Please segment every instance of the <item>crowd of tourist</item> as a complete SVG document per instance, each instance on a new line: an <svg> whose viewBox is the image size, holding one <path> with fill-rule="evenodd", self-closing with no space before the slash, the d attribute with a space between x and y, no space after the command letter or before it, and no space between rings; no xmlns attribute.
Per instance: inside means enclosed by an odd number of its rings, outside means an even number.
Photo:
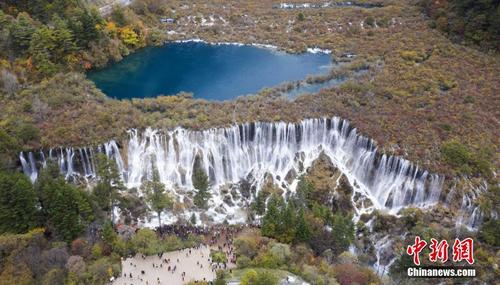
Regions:
<svg viewBox="0 0 500 285"><path fill-rule="evenodd" d="M204 242L194 247L180 250L176 258L166 257L169 253L158 253L155 259L144 255L138 255L133 259L127 260L129 273L124 270L121 280L126 282L120 284L144 284L148 285L161 284L163 280L170 280L169 276L176 279L180 278L183 283L193 280L188 279L188 275L194 271L206 272L207 269L214 277L217 270L231 270L236 261L236 257L233 245L234 238L246 225L236 226L216 225L205 227L201 227L190 225L164 225L155 229L160 236L174 235L182 239L186 239L191 235L196 235L204 237ZM211 259L210 254L210 250L215 250L223 253L226 257L223 262L217 262ZM193 265L186 265L185 260L191 260ZM209 281L206 277L202 277L197 281ZM157 279L155 283L151 284L152 276ZM145 268L145 262L150 264ZM152 270L146 269L151 265Z"/></svg>

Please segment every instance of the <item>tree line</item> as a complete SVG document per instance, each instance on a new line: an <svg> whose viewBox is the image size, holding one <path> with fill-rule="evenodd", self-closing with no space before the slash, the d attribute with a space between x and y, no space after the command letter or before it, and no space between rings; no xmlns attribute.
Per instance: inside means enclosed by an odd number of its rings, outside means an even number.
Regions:
<svg viewBox="0 0 500 285"><path fill-rule="evenodd" d="M419 0L419 4L427 15L431 18L430 26L436 28L445 33L455 40L468 42L479 46L484 49L491 49L497 51L500 49L500 16L499 1L494 1L484 0L480 1L470 0L447 0L443 1L423 0Z"/></svg>

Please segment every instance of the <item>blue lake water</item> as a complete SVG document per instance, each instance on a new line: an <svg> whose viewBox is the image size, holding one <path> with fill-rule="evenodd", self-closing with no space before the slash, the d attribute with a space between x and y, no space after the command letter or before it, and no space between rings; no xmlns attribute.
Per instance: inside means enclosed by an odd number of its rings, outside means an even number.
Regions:
<svg viewBox="0 0 500 285"><path fill-rule="evenodd" d="M160 95L172 95L183 91L193 93L195 98L201 98L211 100L228 100L241 95L254 94L266 87L272 87L287 81L301 80L310 75L326 74L331 67L331 59L330 55L319 53L288 54L267 49L250 46L222 45L213 45L202 43L189 42L187 43L172 43L159 47L151 47L145 48L106 68L89 72L88 77L106 94L111 97L120 99L154 97Z"/></svg>

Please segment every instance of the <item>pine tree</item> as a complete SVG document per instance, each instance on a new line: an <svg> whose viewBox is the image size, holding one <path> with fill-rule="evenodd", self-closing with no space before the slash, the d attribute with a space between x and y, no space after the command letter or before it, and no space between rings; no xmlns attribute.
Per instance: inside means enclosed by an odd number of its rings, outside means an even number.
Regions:
<svg viewBox="0 0 500 285"><path fill-rule="evenodd" d="M57 234L65 240L70 241L77 237L84 228L80 221L77 209L77 206L74 199L75 196L73 191L75 191L72 186L66 184L62 178L59 178L45 188L46 191L51 191L47 205L49 216L49 223L53 225L56 230Z"/></svg>
<svg viewBox="0 0 500 285"><path fill-rule="evenodd" d="M0 233L8 232L13 233L22 233L31 229L37 225L38 215L38 211L36 206L37 202L36 194L31 183L27 177L19 173L14 173L0 172Z"/></svg>
<svg viewBox="0 0 500 285"><path fill-rule="evenodd" d="M211 193L209 191L209 186L208 177L205 173L201 168L202 167L196 167L193 174L193 185L194 187L197 191L194 197L194 204L199 208L206 209L208 205L208 201L211 197Z"/></svg>
<svg viewBox="0 0 500 285"><path fill-rule="evenodd" d="M116 164L115 162L110 159L105 155L101 153L97 157L97 171L99 179L98 183L94 189L94 194L97 198L97 201L102 210L106 211L112 222L114 223L114 209L118 204L120 196L120 192L125 190L125 186L124 186Z"/></svg>
<svg viewBox="0 0 500 285"><path fill-rule="evenodd" d="M258 216L259 215L263 215L265 212L266 208L266 204L265 204L267 196L264 192L265 191L260 191L255 199L253 205L252 203L252 208Z"/></svg>
<svg viewBox="0 0 500 285"><path fill-rule="evenodd" d="M56 47L54 31L50 28L46 26L42 26L36 30L31 37L29 49L29 53L32 58L36 68L40 73L44 75L49 76L53 74L58 70L55 64L52 60L52 53Z"/></svg>
<svg viewBox="0 0 500 285"><path fill-rule="evenodd" d="M285 205L284 203L280 214L281 216L281 223L279 229L279 234L278 239L282 242L287 243L291 243L294 239L295 235L296 223L296 210L293 203L290 202Z"/></svg>
<svg viewBox="0 0 500 285"><path fill-rule="evenodd" d="M98 30L96 28L98 24L102 24L103 20L100 16L98 11L94 10L80 9L81 10L74 12L78 15L69 21L69 26L75 36L77 42L80 47L88 47L89 43L98 39L100 35Z"/></svg>
<svg viewBox="0 0 500 285"><path fill-rule="evenodd" d="M309 207L310 209L310 202L311 196L315 191L314 185L308 180L303 176L298 179L300 180L299 181L297 187L295 198L295 202L297 206L304 207Z"/></svg>
<svg viewBox="0 0 500 285"><path fill-rule="evenodd" d="M311 231L306 219L305 218L305 213L304 209L300 209L297 219L297 223L294 242L297 243L304 242L308 241L311 235Z"/></svg>
<svg viewBox="0 0 500 285"><path fill-rule="evenodd" d="M31 38L36 28L34 22L27 13L22 12L17 15L16 21L13 21L9 27L9 31L11 46L11 50L12 50L19 54L23 54L27 50L30 45Z"/></svg>
<svg viewBox="0 0 500 285"><path fill-rule="evenodd" d="M102 237L103 241L107 243L108 245L112 245L116 239L117 237L117 235L115 231L111 222L106 220L102 228Z"/></svg>
<svg viewBox="0 0 500 285"><path fill-rule="evenodd" d="M56 46L52 55L53 61L61 63L64 63L63 59L69 54L76 50L76 46L75 41L73 35L71 31L68 27L66 21L62 19L57 15L53 17L52 21L54 25L54 38Z"/></svg>
<svg viewBox="0 0 500 285"><path fill-rule="evenodd" d="M348 249L350 245L354 240L355 234L354 224L350 216L343 216L340 214L334 214L332 220L332 230L333 248L335 253L339 254Z"/></svg>
<svg viewBox="0 0 500 285"><path fill-rule="evenodd" d="M197 219L196 220L196 216L193 212L190 218L190 222L192 225L196 225Z"/></svg>
<svg viewBox="0 0 500 285"><path fill-rule="evenodd" d="M57 167L53 163L49 162L47 168L42 171L35 187L36 187L42 209L43 216L43 220L47 228L51 228L55 229L57 235L66 241L70 241L77 237L82 232L86 225L93 220L92 207L91 208L89 197L81 190L72 185L68 184L63 177L59 176Z"/></svg>
<svg viewBox="0 0 500 285"><path fill-rule="evenodd" d="M152 180L150 181L146 181L143 185L143 191L145 192L147 201L151 205L151 209L157 213L159 222L159 227L161 227L161 213L166 210L172 208L174 202L171 196L166 193L164 184L160 180L159 173L153 162L152 169L153 169Z"/></svg>
<svg viewBox="0 0 500 285"><path fill-rule="evenodd" d="M264 216L262 220L261 231L264 236L272 237L276 237L279 233L281 227L280 226L281 218L282 216L280 212L282 207L283 201L283 197L273 194L268 202L266 214Z"/></svg>
<svg viewBox="0 0 500 285"><path fill-rule="evenodd" d="M63 177L59 176L59 171L55 163L49 162L47 166L41 173L35 185L42 212L42 220L46 225L46 227L55 229L57 235L66 241L70 241L76 238L82 232L86 225L93 220L93 212L90 200L86 193L72 185L67 183Z"/></svg>

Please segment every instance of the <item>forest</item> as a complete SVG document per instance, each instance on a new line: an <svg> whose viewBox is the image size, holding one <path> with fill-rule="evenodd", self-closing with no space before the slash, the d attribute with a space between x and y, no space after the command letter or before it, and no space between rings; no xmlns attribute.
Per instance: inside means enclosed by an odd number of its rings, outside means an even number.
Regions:
<svg viewBox="0 0 500 285"><path fill-rule="evenodd" d="M498 51L500 48L500 32L498 28L500 25L500 16L499 1L483 0L479 1L469 0L452 0L442 1L422 0L418 3L423 7L424 11L432 20L429 25L440 30L448 35L453 39L460 42L465 42L479 47L486 50L490 50Z"/></svg>

